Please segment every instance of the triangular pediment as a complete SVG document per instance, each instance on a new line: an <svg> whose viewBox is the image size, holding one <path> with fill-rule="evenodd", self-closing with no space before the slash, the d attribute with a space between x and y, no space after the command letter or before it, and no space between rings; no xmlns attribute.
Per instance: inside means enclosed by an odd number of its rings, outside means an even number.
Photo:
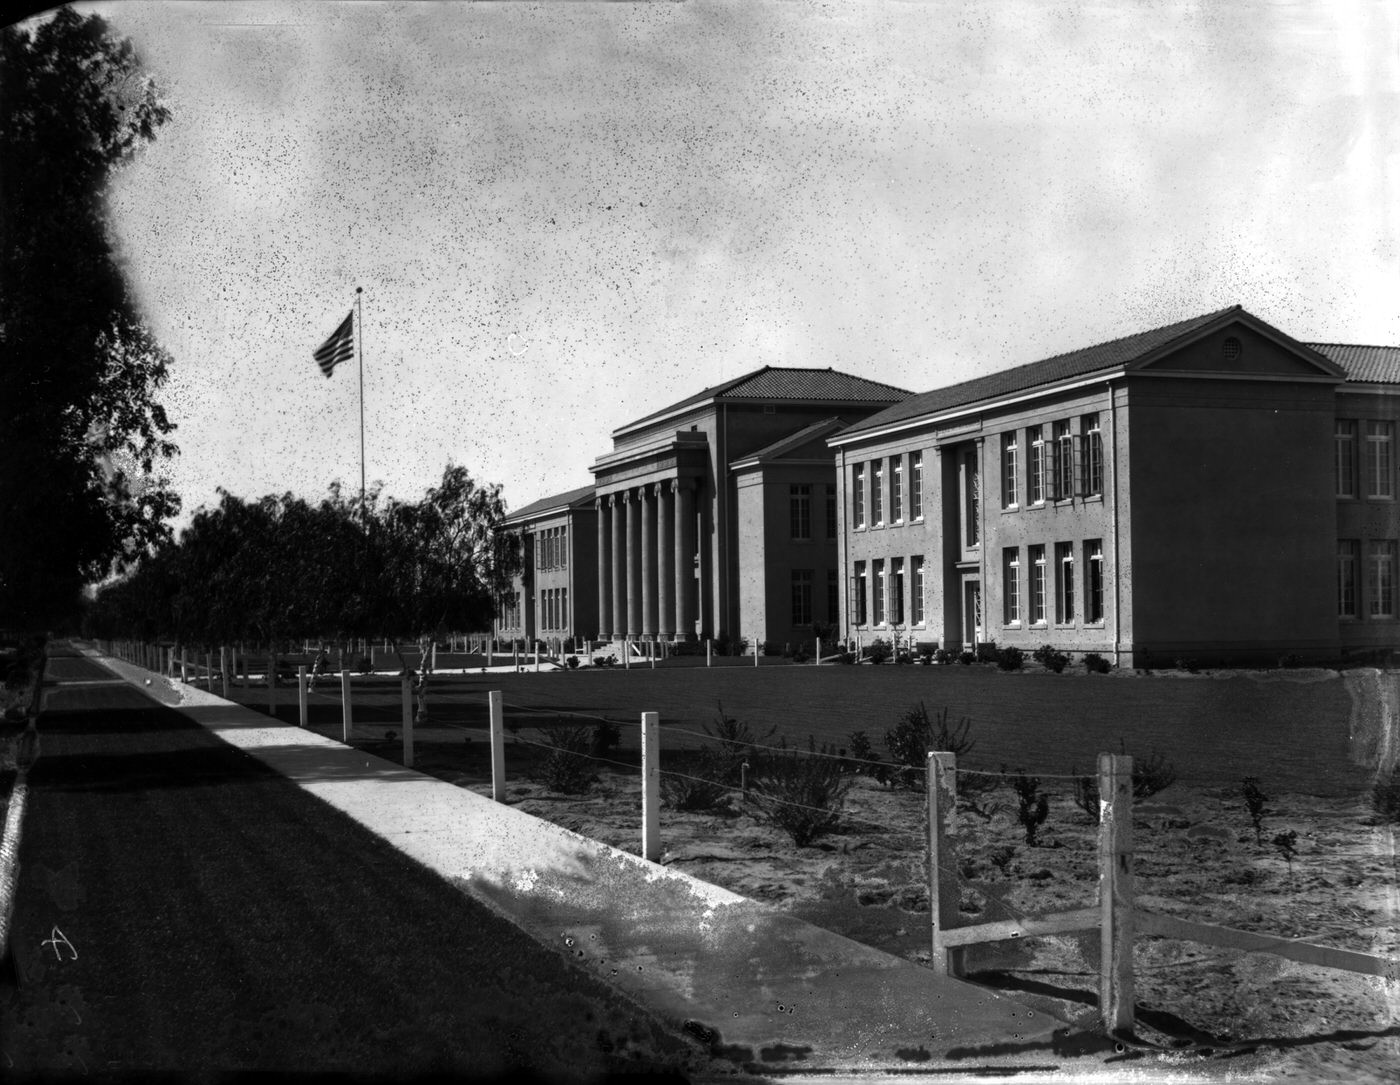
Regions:
<svg viewBox="0 0 1400 1085"><path fill-rule="evenodd" d="M1197 329L1188 337L1165 345L1159 350L1140 357L1126 367L1128 372L1148 374L1170 374L1257 379L1345 379L1344 371L1322 354L1239 308L1221 315L1219 319Z"/></svg>

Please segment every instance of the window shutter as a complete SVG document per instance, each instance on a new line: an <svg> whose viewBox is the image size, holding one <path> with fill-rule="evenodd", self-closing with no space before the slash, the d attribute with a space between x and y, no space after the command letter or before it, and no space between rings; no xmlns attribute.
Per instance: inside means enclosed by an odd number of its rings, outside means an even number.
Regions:
<svg viewBox="0 0 1400 1085"><path fill-rule="evenodd" d="M1085 437L1079 433L1072 437L1073 447L1073 483L1077 496L1084 496L1088 490L1085 474L1086 466L1084 452Z"/></svg>

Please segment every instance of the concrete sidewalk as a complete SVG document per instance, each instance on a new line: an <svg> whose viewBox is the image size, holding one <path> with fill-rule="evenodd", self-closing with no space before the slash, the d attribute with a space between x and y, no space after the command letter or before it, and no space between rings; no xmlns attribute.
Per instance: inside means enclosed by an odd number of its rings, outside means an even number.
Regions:
<svg viewBox="0 0 1400 1085"><path fill-rule="evenodd" d="M451 784L295 727L128 663L84 649L86 655L319 797L545 943L550 944L736 1063L799 1074L921 1070L956 1079L960 1071L985 1079L987 1071L1054 1078L1096 1076L1106 1071L1098 1059L1061 1056L1051 1035L1065 1024L980 987L947 978L687 875L649 862Z"/></svg>

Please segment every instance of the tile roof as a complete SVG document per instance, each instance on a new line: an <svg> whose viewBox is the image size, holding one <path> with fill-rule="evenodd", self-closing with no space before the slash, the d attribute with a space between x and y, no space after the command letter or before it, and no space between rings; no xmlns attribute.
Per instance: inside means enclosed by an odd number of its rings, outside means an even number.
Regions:
<svg viewBox="0 0 1400 1085"><path fill-rule="evenodd" d="M1308 347L1322 354L1345 371L1347 382L1382 383L1400 383L1400 347L1307 343Z"/></svg>
<svg viewBox="0 0 1400 1085"><path fill-rule="evenodd" d="M1121 366L1190 334L1233 312L1243 312L1237 305L1211 313L1038 361L1021 365L967 381L915 395L885 410L859 421L843 432L842 437L925 415L937 414L986 399L1015 393L1051 383Z"/></svg>
<svg viewBox="0 0 1400 1085"><path fill-rule="evenodd" d="M633 428L680 410L716 399L739 399L743 398L800 401L871 403L895 403L910 395L909 391L829 368L820 369L765 366L757 370L706 389L621 427L619 431Z"/></svg>
<svg viewBox="0 0 1400 1085"><path fill-rule="evenodd" d="M589 485L537 500L506 516L506 522L526 519L548 510L569 506L586 499L592 499L596 486Z"/></svg>

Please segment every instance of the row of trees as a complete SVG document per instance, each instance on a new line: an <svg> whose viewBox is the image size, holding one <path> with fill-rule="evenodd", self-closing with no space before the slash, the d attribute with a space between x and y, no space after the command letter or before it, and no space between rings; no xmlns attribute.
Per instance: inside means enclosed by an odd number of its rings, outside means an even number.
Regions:
<svg viewBox="0 0 1400 1085"><path fill-rule="evenodd" d="M179 511L179 500L161 475L162 464L177 451L169 436L175 428L155 398L172 361L145 325L113 249L106 219L106 191L115 173L129 164L170 116L157 86L142 69L130 42L112 38L103 20L64 8L41 24L0 29L0 155L4 220L0 244L0 475L0 626L14 631L46 629L73 615L83 587L169 537L168 519Z"/></svg>
<svg viewBox="0 0 1400 1085"><path fill-rule="evenodd" d="M123 578L100 589L84 620L85 633L93 637L156 640L206 646L249 640L276 646L305 638L419 638L456 631L489 629L500 598L521 566L518 538L499 529L505 515L499 485L478 485L464 467L450 465L421 501L381 500L378 491L346 499L337 483L317 505L290 494L245 500L223 491L217 507L199 510L177 539L156 547Z"/></svg>

